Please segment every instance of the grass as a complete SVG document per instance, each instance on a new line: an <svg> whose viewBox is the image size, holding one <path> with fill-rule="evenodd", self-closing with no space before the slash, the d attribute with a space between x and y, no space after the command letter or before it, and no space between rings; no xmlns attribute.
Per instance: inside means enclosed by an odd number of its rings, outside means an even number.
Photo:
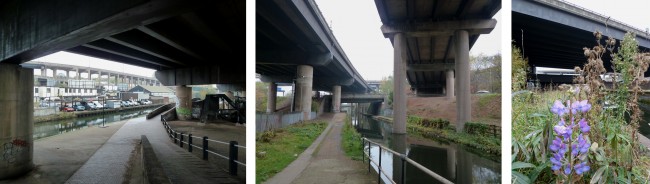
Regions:
<svg viewBox="0 0 650 184"><path fill-rule="evenodd" d="M59 113L43 116L38 116L34 117L34 123L44 122L51 121L59 120L76 118L76 117L75 113L71 112L59 112Z"/></svg>
<svg viewBox="0 0 650 184"><path fill-rule="evenodd" d="M485 107L489 102L494 101L494 98L500 98L501 96L501 94L494 93L490 93L490 94L477 95L479 96L478 105L481 108L485 108Z"/></svg>
<svg viewBox="0 0 650 184"><path fill-rule="evenodd" d="M344 151L346 155L354 160L362 160L363 156L363 146L361 140L361 134L356 131L352 125L351 120L350 118L346 118L345 125L343 126L342 135L342 146Z"/></svg>
<svg viewBox="0 0 650 184"><path fill-rule="evenodd" d="M256 143L257 158L256 159L256 183L260 183L272 177L283 169L297 158L305 149L309 147L312 143L323 131L328 124L324 121L313 120L302 123L295 124L291 126L271 132L266 132L258 135L258 139Z"/></svg>

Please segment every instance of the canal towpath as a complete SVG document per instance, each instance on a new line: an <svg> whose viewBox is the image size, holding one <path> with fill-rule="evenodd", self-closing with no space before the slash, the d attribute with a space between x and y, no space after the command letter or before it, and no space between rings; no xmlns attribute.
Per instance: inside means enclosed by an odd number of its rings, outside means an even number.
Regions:
<svg viewBox="0 0 650 184"><path fill-rule="evenodd" d="M328 126L323 132L304 152L299 155L297 159L284 169L266 182L268 184L291 183L297 184L306 183L316 184L343 183L353 183L357 184L368 183L376 183L377 181L374 173L370 174L364 164L359 161L355 161L345 155L341 145L341 134L345 121L346 113L328 113L320 117L328 119Z"/></svg>

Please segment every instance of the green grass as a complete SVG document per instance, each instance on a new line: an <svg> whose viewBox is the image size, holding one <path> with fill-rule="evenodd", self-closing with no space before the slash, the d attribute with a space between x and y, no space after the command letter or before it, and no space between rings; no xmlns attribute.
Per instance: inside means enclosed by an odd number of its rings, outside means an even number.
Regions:
<svg viewBox="0 0 650 184"><path fill-rule="evenodd" d="M260 183L270 178L283 169L297 158L305 149L309 147L312 143L323 131L328 124L324 121L307 121L307 122L295 124L291 126L271 132L259 134L256 144L256 150L257 154L256 163L256 183ZM260 154L260 152L265 152L265 154ZM267 139L264 141L260 141L263 139Z"/></svg>
<svg viewBox="0 0 650 184"><path fill-rule="evenodd" d="M43 116L38 116L34 117L34 123L44 122L51 121L67 119L71 119L76 118L76 117L75 113L71 112L59 112L59 113Z"/></svg>
<svg viewBox="0 0 650 184"><path fill-rule="evenodd" d="M354 160L362 160L363 154L363 146L361 140L361 134L356 131L352 125L351 120L350 118L346 118L345 125L343 126L342 137L342 146L344 151L346 155Z"/></svg>
<svg viewBox="0 0 650 184"><path fill-rule="evenodd" d="M494 98L500 98L501 96L501 94L494 93L490 93L490 94L477 95L479 96L478 105L481 108L485 108L485 107L489 102L494 101Z"/></svg>

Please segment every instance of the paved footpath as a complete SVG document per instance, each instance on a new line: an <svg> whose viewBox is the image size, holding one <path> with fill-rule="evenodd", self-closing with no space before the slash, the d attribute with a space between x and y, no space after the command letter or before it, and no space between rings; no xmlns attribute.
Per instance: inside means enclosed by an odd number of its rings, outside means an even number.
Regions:
<svg viewBox="0 0 650 184"><path fill-rule="evenodd" d="M362 184L365 183L377 183L376 175L367 173L367 167L360 161L355 161L346 156L341 146L341 136L342 128L345 122L346 113L336 113L330 121L328 126L321 136L304 152L293 162L281 172L277 174L266 182L271 184L280 183L288 183L301 184L306 183L315 184L346 183Z"/></svg>
<svg viewBox="0 0 650 184"><path fill-rule="evenodd" d="M218 169L206 161L202 160L183 149L172 143L166 133L160 121L160 117L157 116L147 121L144 117L131 120L123 126L81 167L66 183L121 183L124 179L129 159L135 148L135 144L140 140L141 135L146 135L152 146L157 157L170 180L174 183L239 183L240 181L232 178L222 169Z"/></svg>

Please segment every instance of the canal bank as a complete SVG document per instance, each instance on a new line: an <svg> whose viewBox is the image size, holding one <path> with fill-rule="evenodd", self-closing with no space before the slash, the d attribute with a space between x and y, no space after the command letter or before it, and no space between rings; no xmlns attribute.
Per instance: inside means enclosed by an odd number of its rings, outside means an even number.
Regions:
<svg viewBox="0 0 650 184"><path fill-rule="evenodd" d="M34 116L34 123L38 123L52 121L64 120L69 119L73 119L79 117L83 117L96 115L107 114L118 112L153 108L158 107L163 105L161 104L151 104L147 105L144 105L132 107L123 107L116 109L111 109L91 110L85 111L63 112L58 112L54 114L47 115L41 116Z"/></svg>

